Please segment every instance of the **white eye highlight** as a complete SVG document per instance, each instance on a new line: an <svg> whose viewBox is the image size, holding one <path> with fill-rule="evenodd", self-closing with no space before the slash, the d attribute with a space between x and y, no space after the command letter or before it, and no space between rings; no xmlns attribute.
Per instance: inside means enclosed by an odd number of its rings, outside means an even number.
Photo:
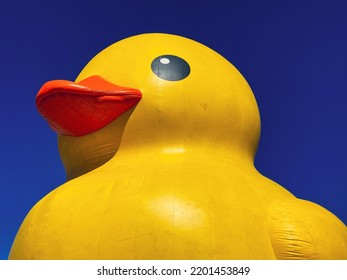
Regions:
<svg viewBox="0 0 347 280"><path fill-rule="evenodd" d="M160 63L165 64L169 64L170 62L171 61L167 58L161 58L160 61Z"/></svg>

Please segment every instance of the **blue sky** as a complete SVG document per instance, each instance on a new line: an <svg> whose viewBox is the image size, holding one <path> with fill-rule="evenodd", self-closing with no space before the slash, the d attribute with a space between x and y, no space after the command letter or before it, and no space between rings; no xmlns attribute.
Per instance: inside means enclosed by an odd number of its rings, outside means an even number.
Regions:
<svg viewBox="0 0 347 280"><path fill-rule="evenodd" d="M65 176L57 149L56 136L37 112L35 105L35 96L42 84L49 80L58 79L74 80L85 64L102 49L119 40L136 34L152 32L173 33L194 39L216 50L236 66L245 77L254 91L262 117L262 133L255 164L260 172L285 187L297 197L313 201L327 208L347 224L347 106L347 1L341 1L188 1L66 1L13 1L1 4L0 17L1 41L0 45L2 96L0 115L1 132L0 241L0 259L6 259L14 237L23 219L32 206L46 194L64 182Z"/></svg>

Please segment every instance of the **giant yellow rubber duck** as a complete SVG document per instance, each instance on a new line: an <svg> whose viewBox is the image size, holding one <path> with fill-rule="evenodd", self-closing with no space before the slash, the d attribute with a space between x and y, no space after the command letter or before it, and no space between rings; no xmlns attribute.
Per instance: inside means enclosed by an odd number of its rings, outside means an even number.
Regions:
<svg viewBox="0 0 347 280"><path fill-rule="evenodd" d="M67 175L67 182L49 193L32 208L19 229L10 253L10 259L347 259L347 228L334 214L314 203L296 198L284 188L257 172L253 164L260 133L260 119L256 101L249 86L243 77L226 59L202 44L179 36L163 34L145 34L128 38L106 48L88 63L75 82L59 80L46 83L37 94L37 104L39 111L57 133L60 153Z"/></svg>

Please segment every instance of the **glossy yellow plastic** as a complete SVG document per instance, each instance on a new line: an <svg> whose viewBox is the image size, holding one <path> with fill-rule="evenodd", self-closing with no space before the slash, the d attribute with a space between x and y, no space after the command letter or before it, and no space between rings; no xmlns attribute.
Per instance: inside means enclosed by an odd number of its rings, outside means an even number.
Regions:
<svg viewBox="0 0 347 280"><path fill-rule="evenodd" d="M297 199L284 188L257 172L253 164L260 133L260 120L257 105L251 89L240 73L224 58L204 45L178 36L162 34L146 34L128 38L112 45L93 58L78 76L77 82L95 74L115 84L141 89L143 96L136 108L127 112L107 126L83 137L59 136L59 148L69 181L51 192L36 204L25 219L17 235L10 254L11 259L347 259L347 230L345 225L331 213L315 204ZM168 54L179 56L189 63L191 70L189 77L179 81L165 81L154 75L150 66L154 58Z"/></svg>

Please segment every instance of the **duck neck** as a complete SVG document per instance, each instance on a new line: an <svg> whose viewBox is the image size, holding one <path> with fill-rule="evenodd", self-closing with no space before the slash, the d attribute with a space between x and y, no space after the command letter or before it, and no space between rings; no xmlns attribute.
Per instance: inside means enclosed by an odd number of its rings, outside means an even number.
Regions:
<svg viewBox="0 0 347 280"><path fill-rule="evenodd" d="M248 170L254 168L252 156L246 155L237 149L230 149L230 147L219 145L214 146L208 145L187 144L183 145L162 145L155 143L156 144L136 147L120 147L118 151L101 169L110 170L117 170L123 174L138 174L146 172L159 172L165 170L170 170L202 168L208 168L223 167L228 168L231 166L237 166L239 171L240 169Z"/></svg>
<svg viewBox="0 0 347 280"><path fill-rule="evenodd" d="M141 130L137 127L132 125L131 115L134 109L132 109L125 113L108 125L98 131L79 137L75 137L58 135L58 146L61 157L66 173L67 180L70 180L93 170L101 166L104 168L113 168L117 166L128 166L140 170L143 166L156 168L160 166L164 168L175 168L178 166L198 166L215 164L213 165L236 164L239 166L253 166L253 163L256 146L244 141L240 144L234 141L226 141L218 140L218 137L210 138L206 135L203 137L194 137L178 131L170 133L152 133L141 126ZM251 144L253 148L248 148Z"/></svg>

